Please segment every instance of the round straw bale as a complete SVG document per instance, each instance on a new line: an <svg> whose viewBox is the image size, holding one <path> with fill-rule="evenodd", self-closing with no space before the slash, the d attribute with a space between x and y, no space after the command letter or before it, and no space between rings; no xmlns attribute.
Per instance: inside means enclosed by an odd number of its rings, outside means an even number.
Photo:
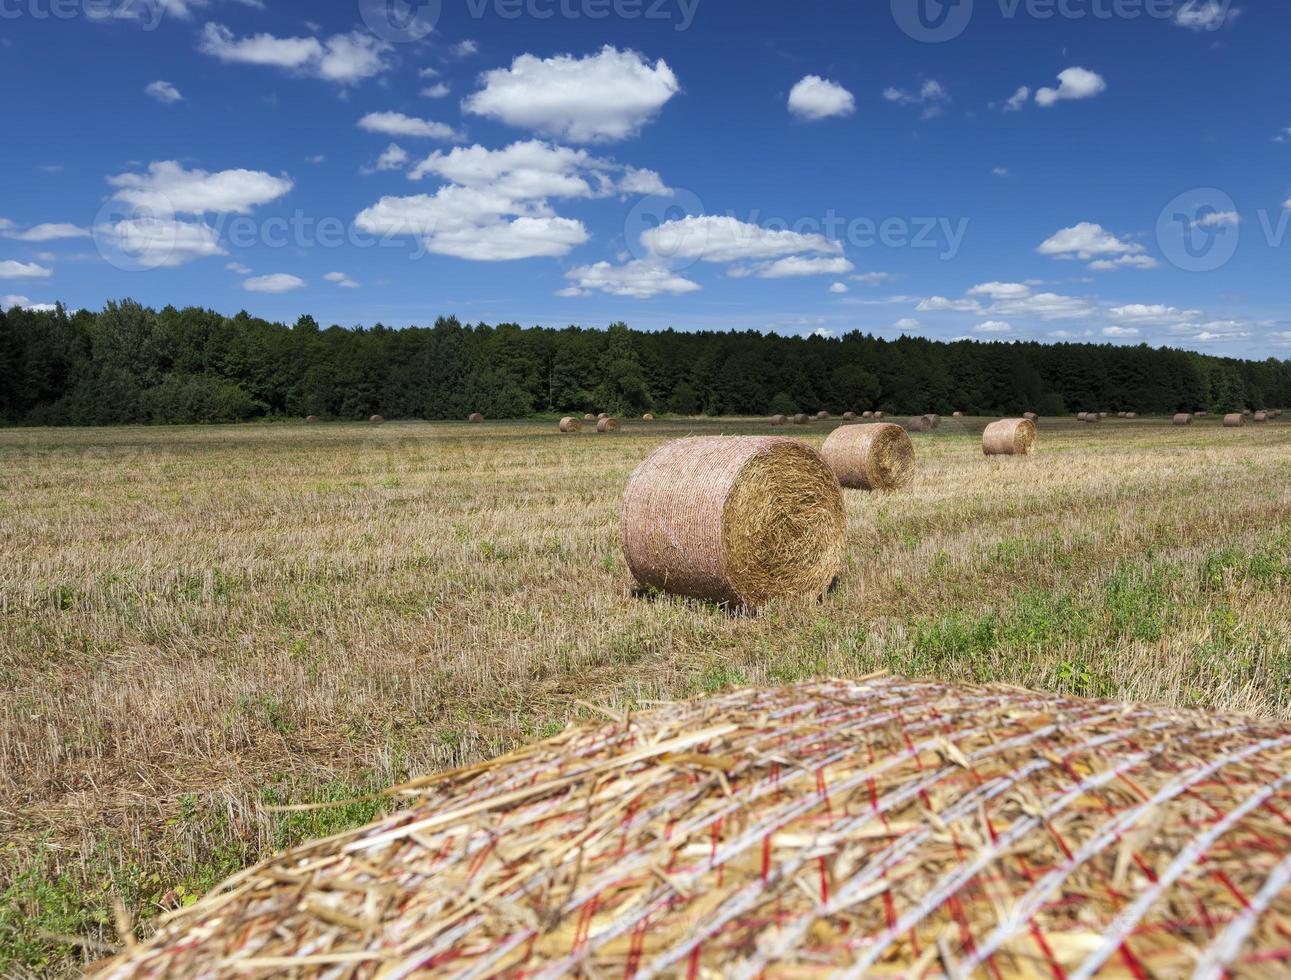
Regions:
<svg viewBox="0 0 1291 980"><path fill-rule="evenodd" d="M593 423L597 421L597 416L591 413L586 413L583 418L583 421Z"/></svg>
<svg viewBox="0 0 1291 980"><path fill-rule="evenodd" d="M599 433L609 433L618 432L620 428L620 423L617 418L606 416L597 420L596 431Z"/></svg>
<svg viewBox="0 0 1291 980"><path fill-rule="evenodd" d="M785 426L788 422L787 416L780 414L772 415L770 422L771 426Z"/></svg>
<svg viewBox="0 0 1291 980"><path fill-rule="evenodd" d="M1261 411L1254 413L1253 420L1258 423L1262 423L1268 421L1268 413Z"/></svg>
<svg viewBox="0 0 1291 980"><path fill-rule="evenodd" d="M1023 418L1033 422L1038 422L1039 417L1037 413L1028 411L1024 413Z"/></svg>
<svg viewBox="0 0 1291 980"><path fill-rule="evenodd" d="M1193 413L1195 418L1204 418L1209 414L1205 411L1197 411Z"/></svg>
<svg viewBox="0 0 1291 980"><path fill-rule="evenodd" d="M851 411L848 411L843 413L843 420L848 421L853 421L857 418L856 413Z"/></svg>
<svg viewBox="0 0 1291 980"><path fill-rule="evenodd" d="M563 433L573 433L580 432L582 428L582 423L579 419L572 417L563 417L559 424L559 431Z"/></svg>
<svg viewBox="0 0 1291 980"><path fill-rule="evenodd" d="M369 423L375 425L380 425L384 423L384 419L381 415L373 414L369 419Z"/></svg>
<svg viewBox="0 0 1291 980"><path fill-rule="evenodd" d="M823 410L818 412L815 416L817 420L828 420L830 417L830 413Z"/></svg>
<svg viewBox="0 0 1291 980"><path fill-rule="evenodd" d="M651 413L646 413L642 416L642 420L647 422L655 420L655 416Z"/></svg>
<svg viewBox="0 0 1291 980"><path fill-rule="evenodd" d="M986 455L1027 455L1031 453L1037 441L1037 430L1034 423L1024 418L999 420L988 425L984 431L982 441L983 450Z"/></svg>
<svg viewBox="0 0 1291 980"><path fill-rule="evenodd" d="M807 425L810 421L808 416L802 412L794 415L792 420L794 425Z"/></svg>
<svg viewBox="0 0 1291 980"><path fill-rule="evenodd" d="M922 416L928 421L930 429L936 429L940 427L941 423L941 418L938 414L929 413Z"/></svg>
<svg viewBox="0 0 1291 980"><path fill-rule="evenodd" d="M1100 412L1096 414L1100 420L1104 419L1108 417L1108 412Z"/></svg>
<svg viewBox="0 0 1291 980"><path fill-rule="evenodd" d="M914 447L907 432L900 426L892 423L881 423L867 426L843 427L835 430L826 440L821 451L822 457L843 486L854 489L889 491L903 488L909 484L913 476L915 457Z"/></svg>
<svg viewBox="0 0 1291 980"><path fill-rule="evenodd" d="M955 411L952 413L952 417L957 418L963 418L965 414L961 411Z"/></svg>
<svg viewBox="0 0 1291 980"><path fill-rule="evenodd" d="M879 410L875 410L873 414L873 418L879 419L885 417L885 412Z"/></svg>
<svg viewBox="0 0 1291 980"><path fill-rule="evenodd" d="M1137 412L1131 412L1133 411L1124 413L1127 420L1134 420L1139 417Z"/></svg>
<svg viewBox="0 0 1291 980"><path fill-rule="evenodd" d="M161 918L156 934L90 969L95 980L197 977L541 976L1002 977L1229 977L1245 980L1285 976L1291 889L1286 888L1291 724L1152 706L1125 706L1023 690L873 676L738 690L632 712L630 722L593 717L517 753L391 789L375 821L295 846L223 882L198 904Z"/></svg>
<svg viewBox="0 0 1291 980"><path fill-rule="evenodd" d="M1173 416L1173 425L1178 426L1187 426L1193 424L1193 415L1186 413L1180 413Z"/></svg>
<svg viewBox="0 0 1291 980"><path fill-rule="evenodd" d="M867 410L862 413L862 418L874 418L874 412Z"/></svg>
<svg viewBox="0 0 1291 980"><path fill-rule="evenodd" d="M756 608L777 597L817 597L824 593L839 571L844 553L846 519L841 489L831 470L811 447L795 440L773 437L697 437L666 443L646 459L629 478L621 510L621 538L628 564L637 583L682 595Z"/></svg>
<svg viewBox="0 0 1291 980"><path fill-rule="evenodd" d="M908 419L905 424L905 428L910 431L919 432L926 432L932 428L927 416L916 416Z"/></svg>
<svg viewBox="0 0 1291 980"><path fill-rule="evenodd" d="M1240 413L1232 413L1225 415L1223 422L1223 427L1242 427L1245 423L1245 417Z"/></svg>
<svg viewBox="0 0 1291 980"><path fill-rule="evenodd" d="M1245 409L1247 410L1243 410L1241 414L1246 418L1249 419L1253 417L1253 411L1249 409Z"/></svg>
<svg viewBox="0 0 1291 980"><path fill-rule="evenodd" d="M467 421L476 424L484 422L484 416L480 413L476 412L469 415Z"/></svg>
<svg viewBox="0 0 1291 980"><path fill-rule="evenodd" d="M605 419L610 417L609 413L602 412L597 414L597 420Z"/></svg>
<svg viewBox="0 0 1291 980"><path fill-rule="evenodd" d="M306 416L305 422L309 424L315 423L318 421L317 416L313 415Z"/></svg>

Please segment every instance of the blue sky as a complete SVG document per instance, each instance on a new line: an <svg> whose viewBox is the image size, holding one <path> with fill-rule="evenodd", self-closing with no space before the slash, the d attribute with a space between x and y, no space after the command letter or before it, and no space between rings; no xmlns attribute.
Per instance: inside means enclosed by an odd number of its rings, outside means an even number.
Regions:
<svg viewBox="0 0 1291 980"><path fill-rule="evenodd" d="M109 298L204 306L291 321L306 311L324 323L408 325L449 313L471 321L725 329L1022 339L1164 344L1245 356L1291 356L1287 286L1291 249L1291 63L1284 54L1291 13L1285 4L1213 0L904 0L779 2L698 0L360 0L328 4L262 0L0 0L0 75L7 148L0 158L0 302L100 307Z"/></svg>

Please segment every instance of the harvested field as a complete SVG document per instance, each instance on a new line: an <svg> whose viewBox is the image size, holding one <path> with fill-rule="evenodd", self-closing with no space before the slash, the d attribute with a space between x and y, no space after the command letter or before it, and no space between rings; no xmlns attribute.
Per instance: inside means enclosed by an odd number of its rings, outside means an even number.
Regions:
<svg viewBox="0 0 1291 980"><path fill-rule="evenodd" d="M839 585L819 602L773 602L760 616L734 615L701 601L636 594L618 543L619 508L627 475L659 444L688 435L771 434L768 420L661 420L608 439L568 439L552 421L354 424L0 431L0 864L0 974L69 973L116 942L113 895L146 922L187 903L230 873L290 843L367 823L379 800L323 809L280 808L356 797L417 776L476 762L562 729L567 722L730 687L889 671L918 677L1018 684L1047 691L1291 718L1291 427L1281 420L1225 431L1218 416L1182 428L1159 416L1092 427L1064 417L1043 421L1044 452L996 466L981 455L982 419L967 418L919 438L919 467L901 495L847 495L848 549ZM818 449L835 424L823 422L794 433ZM76 936L90 944L76 948L49 936Z"/></svg>

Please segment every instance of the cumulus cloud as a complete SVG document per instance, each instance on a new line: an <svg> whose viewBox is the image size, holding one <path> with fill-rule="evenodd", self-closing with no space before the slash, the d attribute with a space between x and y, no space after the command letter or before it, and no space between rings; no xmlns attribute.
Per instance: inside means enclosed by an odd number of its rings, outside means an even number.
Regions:
<svg viewBox="0 0 1291 980"><path fill-rule="evenodd" d="M171 104L182 101L183 97L179 91L172 83L161 80L151 82L143 91L151 97L165 104Z"/></svg>
<svg viewBox="0 0 1291 980"><path fill-rule="evenodd" d="M382 153L374 165L363 169L363 172L368 174L378 172L397 170L403 169L409 161L409 153L397 144L391 143Z"/></svg>
<svg viewBox="0 0 1291 980"><path fill-rule="evenodd" d="M1003 105L1003 111L1009 112L1018 111L1025 107L1029 100L1031 95L1031 90L1029 86L1020 86L1015 92Z"/></svg>
<svg viewBox="0 0 1291 980"><path fill-rule="evenodd" d="M1034 292L1032 287L1025 283L989 282L971 287L963 298L956 299L934 296L921 301L915 309L919 312L959 312L986 315L1004 322L1011 318L1033 318L1045 320L1079 319L1093 316L1098 308L1091 300L1048 292ZM989 305L983 305L982 300L990 300Z"/></svg>
<svg viewBox="0 0 1291 980"><path fill-rule="evenodd" d="M1201 314L1200 310L1180 309L1162 304L1130 304L1112 308L1108 311L1111 318L1121 321L1145 325L1162 325L1197 319Z"/></svg>
<svg viewBox="0 0 1291 980"><path fill-rule="evenodd" d="M789 95L788 106L791 113L802 119L814 121L831 117L850 116L855 110L855 102L853 94L840 85L816 75L808 75L795 84Z"/></svg>
<svg viewBox="0 0 1291 980"><path fill-rule="evenodd" d="M918 329L921 325L919 320L912 318L903 318L898 320L893 324L893 328L898 330L907 331Z"/></svg>
<svg viewBox="0 0 1291 980"><path fill-rule="evenodd" d="M1074 226L1062 229L1037 247L1038 253L1060 259L1077 259L1091 262L1090 268L1099 271L1123 267L1154 268L1159 264L1150 257L1143 254L1146 250L1138 243L1124 241L1097 223L1082 222Z"/></svg>
<svg viewBox="0 0 1291 980"><path fill-rule="evenodd" d="M1115 326L1109 326L1102 329L1102 335L1109 338L1125 338L1138 336L1139 332L1138 328Z"/></svg>
<svg viewBox="0 0 1291 980"><path fill-rule="evenodd" d="M853 263L841 256L814 256L795 255L749 267L738 267L730 270L728 274L737 278L751 275L765 279L773 279L827 275L837 275L851 272L854 268Z"/></svg>
<svg viewBox="0 0 1291 980"><path fill-rule="evenodd" d="M178 161L151 162L146 173L139 174L125 173L107 178L108 184L114 188L114 198L155 213L232 213L247 214L254 207L274 200L288 193L293 188L293 181L286 175L276 177L264 172L241 169L226 170L213 173L198 169L186 170Z"/></svg>
<svg viewBox="0 0 1291 980"><path fill-rule="evenodd" d="M294 275L283 273L276 273L247 279L242 284L244 289L251 292L268 293L283 293L303 287L305 284L304 280Z"/></svg>
<svg viewBox="0 0 1291 980"><path fill-rule="evenodd" d="M463 186L486 188L507 196L522 199L550 197L577 198L602 197L613 193L670 194L670 190L655 171L622 166L609 159L595 157L586 151L535 140L517 142L501 149L491 150L480 145L456 147L447 153L436 151L415 166L408 175L414 180L433 175Z"/></svg>
<svg viewBox="0 0 1291 980"><path fill-rule="evenodd" d="M238 39L227 27L217 23L207 23L203 29L197 49L224 62L275 67L344 85L358 82L381 73L389 67L386 56L391 50L391 45L366 32L356 30L348 34L338 34L324 40L313 37L278 37L265 33Z"/></svg>
<svg viewBox="0 0 1291 980"><path fill-rule="evenodd" d="M653 254L716 263L767 261L803 253L841 256L842 244L818 234L806 234L787 230L769 229L739 220L731 216L701 215L671 220L642 233L641 241Z"/></svg>
<svg viewBox="0 0 1291 980"><path fill-rule="evenodd" d="M442 82L424 88L420 90L421 97L436 99L446 97L450 92L449 86Z"/></svg>
<svg viewBox="0 0 1291 980"><path fill-rule="evenodd" d="M252 269L249 267L237 262L228 262L225 267L228 270L237 274L246 275L251 273Z"/></svg>
<svg viewBox="0 0 1291 980"><path fill-rule="evenodd" d="M401 112L385 111L367 113L358 122L358 127L367 131L394 136L438 139L446 141L460 139L460 135L449 125L435 121L409 116Z"/></svg>
<svg viewBox="0 0 1291 980"><path fill-rule="evenodd" d="M1004 333L1011 332L1013 328L1008 322L997 320L991 320L978 324L973 330L978 333Z"/></svg>
<svg viewBox="0 0 1291 980"><path fill-rule="evenodd" d="M699 285L671 271L663 263L641 260L634 260L618 266L604 261L571 269L565 276L573 284L559 292L564 296L580 296L595 292L630 298L643 299L662 294L681 295L699 290Z"/></svg>
<svg viewBox="0 0 1291 980"><path fill-rule="evenodd" d="M884 283L890 281L893 277L891 273L871 271L873 272L861 273L850 276L851 280L863 283L872 286L876 286Z"/></svg>
<svg viewBox="0 0 1291 980"><path fill-rule="evenodd" d="M482 87L463 102L463 111L499 120L512 126L581 143L616 141L636 135L680 89L677 77L662 58L652 65L637 52L606 46L598 53L580 59L567 54L542 59L527 53L515 58L510 67L487 71L482 77Z"/></svg>
<svg viewBox="0 0 1291 980"><path fill-rule="evenodd" d="M1058 78L1060 83L1059 88L1040 88L1035 95L1035 102L1042 107L1050 107L1062 100L1080 100L1094 97L1105 91L1107 87L1105 80L1096 73L1080 67L1072 67L1059 73Z"/></svg>
<svg viewBox="0 0 1291 980"><path fill-rule="evenodd" d="M923 106L922 115L926 120L940 115L950 101L950 97L941 84L934 80L926 80L917 91L909 91L893 87L887 88L883 94L884 99L897 104Z"/></svg>
<svg viewBox="0 0 1291 980"><path fill-rule="evenodd" d="M340 272L329 272L322 277L325 281L333 283L342 288L358 288L359 284L344 273Z"/></svg>
<svg viewBox="0 0 1291 980"><path fill-rule="evenodd" d="M828 291L832 294L844 294L849 292L849 288L845 283L836 281L830 285Z"/></svg>
<svg viewBox="0 0 1291 980"><path fill-rule="evenodd" d="M13 260L2 260L0 264L0 279L23 279L46 278L52 276L52 269L33 263L26 263Z"/></svg>
<svg viewBox="0 0 1291 980"><path fill-rule="evenodd" d="M1197 32L1217 30L1238 16L1240 11L1234 8L1230 9L1228 0L1190 0L1177 10L1174 21L1177 25Z"/></svg>
<svg viewBox="0 0 1291 980"><path fill-rule="evenodd" d="M916 308L916 312L965 312L980 313L984 312L980 303L973 299L952 299L938 295L934 295L920 301Z"/></svg>

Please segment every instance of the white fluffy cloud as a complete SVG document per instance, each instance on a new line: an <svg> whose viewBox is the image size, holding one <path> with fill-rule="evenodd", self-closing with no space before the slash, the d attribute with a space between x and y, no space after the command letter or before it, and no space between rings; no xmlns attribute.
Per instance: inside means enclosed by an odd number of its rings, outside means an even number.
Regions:
<svg viewBox="0 0 1291 980"><path fill-rule="evenodd" d="M10 294L8 295L0 295L0 309L5 311L16 308L21 308L35 312L52 312L57 308L55 304L41 303L33 303L27 296Z"/></svg>
<svg viewBox="0 0 1291 980"><path fill-rule="evenodd" d="M224 62L276 67L340 84L351 84L379 74L389 67L386 57L392 46L368 33L356 30L348 34L338 34L322 41L313 37L277 37L264 33L239 39L224 25L208 22L202 32L198 49Z"/></svg>
<svg viewBox="0 0 1291 980"><path fill-rule="evenodd" d="M1031 94L1030 86L1020 86L1015 92L1003 105L1003 111L1009 112L1022 110L1029 101Z"/></svg>
<svg viewBox="0 0 1291 980"><path fill-rule="evenodd" d="M638 260L616 266L604 261L571 269L565 276L573 284L559 292L564 296L581 296L596 291L623 297L643 299L662 294L681 295L699 290L701 286L669 270L663 263Z"/></svg>
<svg viewBox="0 0 1291 980"><path fill-rule="evenodd" d="M488 189L498 194L522 200L550 197L583 198L606 196L615 192L668 194L668 190L657 173L618 165L611 160L595 157L587 152L536 140L516 142L502 149L491 150L480 145L456 147L447 153L437 151L416 165L408 174L412 180L434 175L458 185Z"/></svg>
<svg viewBox="0 0 1291 980"><path fill-rule="evenodd" d="M1139 329L1131 327L1109 326L1102 329L1102 335L1109 338L1124 338L1135 337L1139 335Z"/></svg>
<svg viewBox="0 0 1291 980"><path fill-rule="evenodd" d="M748 267L740 267L731 270L728 274L738 278L750 275L765 279L774 279L823 275L838 275L853 271L854 267L850 261L841 256L815 256L793 255L770 262Z"/></svg>
<svg viewBox="0 0 1291 980"><path fill-rule="evenodd" d="M274 200L288 193L293 188L293 181L285 175L276 177L265 172L237 169L212 173L198 169L188 170L174 160L152 162L144 174L125 173L106 179L114 189L114 198L137 207L149 209L155 213L232 213L247 214L254 207Z"/></svg>
<svg viewBox="0 0 1291 980"><path fill-rule="evenodd" d="M510 67L485 72L481 89L463 101L463 111L496 119L506 124L581 143L623 140L637 134L680 89L677 77L662 58L652 65L637 52L606 46L599 53L579 59L567 54L544 59L526 53L515 58Z"/></svg>
<svg viewBox="0 0 1291 980"><path fill-rule="evenodd" d="M201 221L179 221L168 218L142 217L97 226L94 233L101 246L107 245L119 250L141 268L147 269L176 267L200 258L227 254L220 244L217 231Z"/></svg>
<svg viewBox="0 0 1291 980"><path fill-rule="evenodd" d="M20 231L11 222L0 219L0 236L21 241L34 242L43 242L66 239L90 237L90 230L66 223L42 223Z"/></svg>
<svg viewBox="0 0 1291 980"><path fill-rule="evenodd" d="M1071 67L1059 73L1058 78L1060 83L1059 88L1040 88L1035 95L1035 102L1042 107L1049 107L1062 100L1080 100L1094 97L1106 90L1107 85L1104 79L1096 73L1080 67Z"/></svg>
<svg viewBox="0 0 1291 980"><path fill-rule="evenodd" d="M1179 26L1196 31L1215 31L1240 14L1239 10L1230 8L1229 0L1188 0L1176 13L1174 22Z"/></svg>
<svg viewBox="0 0 1291 980"><path fill-rule="evenodd" d="M831 117L852 115L856 107L853 94L840 85L816 75L808 75L795 84L788 97L788 107L791 113L800 118L813 121Z"/></svg>
<svg viewBox="0 0 1291 980"><path fill-rule="evenodd" d="M973 299L951 299L946 297L934 295L920 301L916 308L916 312L965 312L980 313L984 312L980 303Z"/></svg>
<svg viewBox="0 0 1291 980"><path fill-rule="evenodd" d="M450 126L440 122L413 117L399 112L387 111L368 113L359 120L358 127L367 131L394 136L448 140L460 139L460 135Z"/></svg>
<svg viewBox="0 0 1291 980"><path fill-rule="evenodd" d="M249 292L272 293L283 293L303 287L305 284L304 280L294 275L283 273L276 273L247 279L243 283L243 288Z"/></svg>
<svg viewBox="0 0 1291 980"><path fill-rule="evenodd" d="M1007 321L994 320L990 320L979 324L973 330L979 333L1007 333L1012 331L1013 327Z"/></svg>
<svg viewBox="0 0 1291 980"><path fill-rule="evenodd" d="M836 281L830 285L828 292L832 294L845 294L849 292L849 288L845 283Z"/></svg>
<svg viewBox="0 0 1291 980"><path fill-rule="evenodd" d="M407 151L395 143L391 143L382 153L372 167L363 169L365 173L370 173L403 169L407 165L409 158Z"/></svg>
<svg viewBox="0 0 1291 980"><path fill-rule="evenodd" d="M450 92L449 86L442 81L431 86L423 88L420 93L422 97L436 99L446 97Z"/></svg>
<svg viewBox="0 0 1291 980"><path fill-rule="evenodd" d="M144 93L164 104L172 104L182 100L183 96L172 83L158 79L145 87Z"/></svg>
<svg viewBox="0 0 1291 980"><path fill-rule="evenodd" d="M1137 268L1148 269L1157 267L1159 263L1151 257L1146 255L1144 247L1137 243L1124 241L1098 224L1089 222L1084 222L1061 230L1038 246L1037 251L1041 254L1060 259L1077 259L1090 262L1089 269L1096 271L1105 271L1121 268Z"/></svg>
<svg viewBox="0 0 1291 980"><path fill-rule="evenodd" d="M344 273L340 272L329 272L324 275L323 279L336 285L342 288L358 288L359 284Z"/></svg>
<svg viewBox="0 0 1291 980"><path fill-rule="evenodd" d="M909 91L893 87L887 88L883 94L885 100L902 105L915 105L923 107L922 117L926 119L935 117L941 113L950 101L950 97L941 84L934 80L926 80L917 91Z"/></svg>
<svg viewBox="0 0 1291 980"><path fill-rule="evenodd" d="M842 245L819 234L807 234L786 230L769 229L741 221L731 216L701 215L672 220L641 233L641 242L654 254L676 258L721 263L744 261L766 261L804 253L841 255Z"/></svg>
<svg viewBox="0 0 1291 980"><path fill-rule="evenodd" d="M1090 300L1047 292L1034 292L1032 287L1025 283L988 282L971 287L963 298L957 299L935 296L922 300L915 309L919 312L958 312L985 315L1004 322L1011 318L1032 318L1048 320L1083 319L1098 313L1098 307ZM990 305L983 305L981 299L990 299Z"/></svg>
<svg viewBox="0 0 1291 980"><path fill-rule="evenodd" d="M0 264L0 279L23 279L46 278L52 275L52 269L33 263L25 263L13 260L2 260Z"/></svg>
<svg viewBox="0 0 1291 980"><path fill-rule="evenodd" d="M1108 312L1110 317L1116 320L1144 325L1163 325L1193 320L1201 316L1201 311L1175 308L1161 304L1130 304L1112 308Z"/></svg>

